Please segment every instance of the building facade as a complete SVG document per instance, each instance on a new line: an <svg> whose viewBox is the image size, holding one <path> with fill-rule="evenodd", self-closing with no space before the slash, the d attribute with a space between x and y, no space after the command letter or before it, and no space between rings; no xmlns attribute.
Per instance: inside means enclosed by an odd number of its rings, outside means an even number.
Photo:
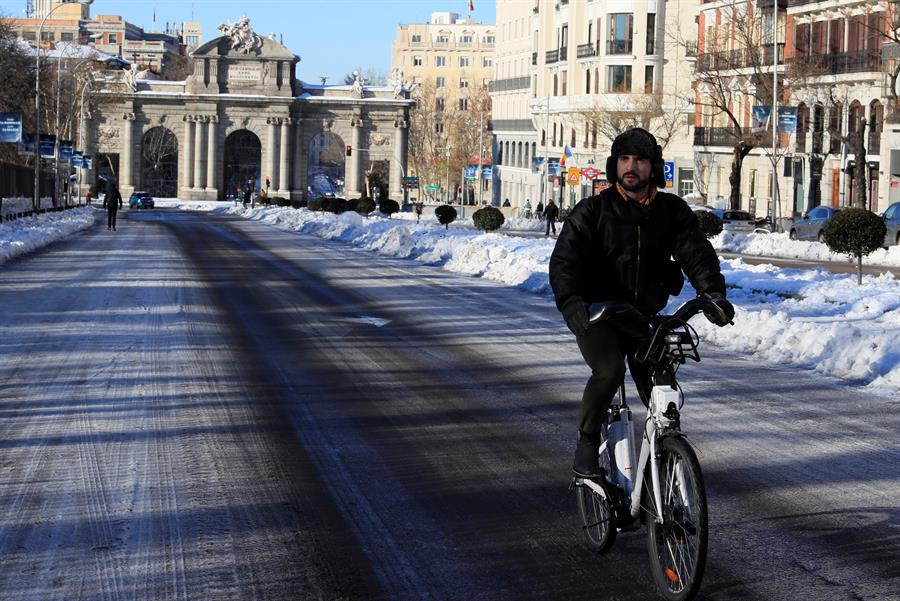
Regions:
<svg viewBox="0 0 900 601"><path fill-rule="evenodd" d="M504 45L499 62L505 72L498 72L492 98L497 101L494 128L501 196L518 204L552 197L565 208L604 186L606 158L614 135L630 123L643 122L661 141L672 175L672 188L683 193L692 192L695 168L690 140L690 72L694 57L690 42L694 40L696 8L695 3L631 2L602 3L589 0L536 0L526 12L519 1L498 0L498 24ZM524 77L529 76L529 102L522 104ZM593 178L580 175L587 168L597 169ZM528 66L527 75L522 75L522 59ZM525 56L526 39L530 39L530 53Z"/></svg>
<svg viewBox="0 0 900 601"><path fill-rule="evenodd" d="M228 26L228 34L205 43L193 55L194 73L183 82L124 78L94 94L95 106L86 128L88 136L85 151L94 156L94 172L86 179L96 185L101 176L117 178L124 197L136 190L146 190L155 195L190 200L237 198L249 186L255 194L264 189L269 196L295 200L326 194L355 198L367 193L367 177L380 170L387 175L386 190L393 198L402 199L401 175L405 168L410 101L401 81L390 87L370 88L357 81L351 86L309 86L296 79L295 68L300 59L275 40L255 35L246 18Z"/></svg>

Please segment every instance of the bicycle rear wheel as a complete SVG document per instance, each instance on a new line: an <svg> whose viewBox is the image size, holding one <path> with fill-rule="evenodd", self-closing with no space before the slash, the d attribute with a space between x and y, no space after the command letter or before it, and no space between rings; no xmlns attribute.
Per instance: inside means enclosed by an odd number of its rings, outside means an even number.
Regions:
<svg viewBox="0 0 900 601"><path fill-rule="evenodd" d="M685 601L694 598L701 584L706 562L708 539L708 520L705 487L698 460L691 446L683 438L665 438L660 441L660 484L662 495L662 507L659 512L663 517L663 524L657 524L651 515L647 515L648 548L654 581L660 594L671 601ZM652 499L652 493L646 496Z"/></svg>
<svg viewBox="0 0 900 601"><path fill-rule="evenodd" d="M615 540L617 532L613 503L609 487L599 479L594 481L604 490L602 494L583 483L577 485L575 489L583 532L589 546L598 553L603 554L610 550ZM600 468L607 474L611 473L609 457L606 451L606 445L602 445L600 453ZM602 432L602 440L606 442L606 427Z"/></svg>

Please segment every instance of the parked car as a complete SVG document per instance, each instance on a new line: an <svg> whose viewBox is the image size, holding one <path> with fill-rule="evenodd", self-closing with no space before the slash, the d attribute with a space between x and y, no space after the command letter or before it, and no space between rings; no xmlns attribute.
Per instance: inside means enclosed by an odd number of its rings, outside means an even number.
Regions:
<svg viewBox="0 0 900 601"><path fill-rule="evenodd" d="M789 235L792 240L817 240L824 243L824 232L828 223L833 216L845 207L819 206L795 220L790 230Z"/></svg>
<svg viewBox="0 0 900 601"><path fill-rule="evenodd" d="M886 234L884 242L885 247L895 244L900 245L900 202L891 204L882 215L885 221L886 229Z"/></svg>
<svg viewBox="0 0 900 601"><path fill-rule="evenodd" d="M723 230L731 232L752 232L757 228L755 216L746 211L722 209L712 209L712 212L722 220L723 224Z"/></svg>
<svg viewBox="0 0 900 601"><path fill-rule="evenodd" d="M145 208L154 208L155 205L153 197L147 192L143 191L134 191L129 198L129 207L138 209Z"/></svg>

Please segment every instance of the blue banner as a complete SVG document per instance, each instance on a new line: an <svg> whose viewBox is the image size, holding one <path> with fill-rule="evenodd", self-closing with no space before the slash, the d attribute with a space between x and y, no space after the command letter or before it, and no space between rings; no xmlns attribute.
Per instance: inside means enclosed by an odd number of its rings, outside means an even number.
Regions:
<svg viewBox="0 0 900 601"><path fill-rule="evenodd" d="M493 171L492 166L484 166L482 169L482 179L492 179L492 175Z"/></svg>
<svg viewBox="0 0 900 601"><path fill-rule="evenodd" d="M33 156L35 153L35 136L32 134L23 134L20 142L18 145L18 154L21 156Z"/></svg>
<svg viewBox="0 0 900 601"><path fill-rule="evenodd" d="M541 173L543 168L544 162L544 157L532 157L531 161L531 165L532 173Z"/></svg>
<svg viewBox="0 0 900 601"><path fill-rule="evenodd" d="M778 107L778 132L791 134L796 132L797 126L797 107Z"/></svg>
<svg viewBox="0 0 900 601"><path fill-rule="evenodd" d="M83 168L90 170L93 169L93 164L92 157L88 155L84 155L83 160Z"/></svg>
<svg viewBox="0 0 900 601"><path fill-rule="evenodd" d="M72 166L80 168L84 165L83 160L84 158L82 152L74 152L72 155Z"/></svg>
<svg viewBox="0 0 900 601"><path fill-rule="evenodd" d="M55 154L56 136L47 134L41 134L39 140L40 152L40 156L46 158L54 158Z"/></svg>
<svg viewBox="0 0 900 601"><path fill-rule="evenodd" d="M548 161L548 171L549 175L554 176L560 176L561 172L560 159L556 158L550 158Z"/></svg>
<svg viewBox="0 0 900 601"><path fill-rule="evenodd" d="M21 141L22 137L22 120L21 113L3 112L0 115L0 143L16 143Z"/></svg>
<svg viewBox="0 0 900 601"><path fill-rule="evenodd" d="M771 112L771 107L767 105L758 105L753 107L753 120L752 129L754 132L758 132L766 130Z"/></svg>
<svg viewBox="0 0 900 601"><path fill-rule="evenodd" d="M73 155L73 142L71 141L64 140L60 142L59 150L60 154L59 159L62 161L68 161L72 159Z"/></svg>

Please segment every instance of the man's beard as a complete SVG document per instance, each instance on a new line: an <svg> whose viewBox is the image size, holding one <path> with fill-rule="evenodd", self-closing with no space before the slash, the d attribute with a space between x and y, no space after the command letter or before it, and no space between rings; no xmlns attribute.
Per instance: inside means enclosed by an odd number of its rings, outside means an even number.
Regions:
<svg viewBox="0 0 900 601"><path fill-rule="evenodd" d="M619 184L627 191L632 192L640 190L647 187L650 182L650 177L643 179L636 173L632 172L627 172L620 177L619 178ZM624 178L627 175L633 175L637 180L627 184Z"/></svg>

